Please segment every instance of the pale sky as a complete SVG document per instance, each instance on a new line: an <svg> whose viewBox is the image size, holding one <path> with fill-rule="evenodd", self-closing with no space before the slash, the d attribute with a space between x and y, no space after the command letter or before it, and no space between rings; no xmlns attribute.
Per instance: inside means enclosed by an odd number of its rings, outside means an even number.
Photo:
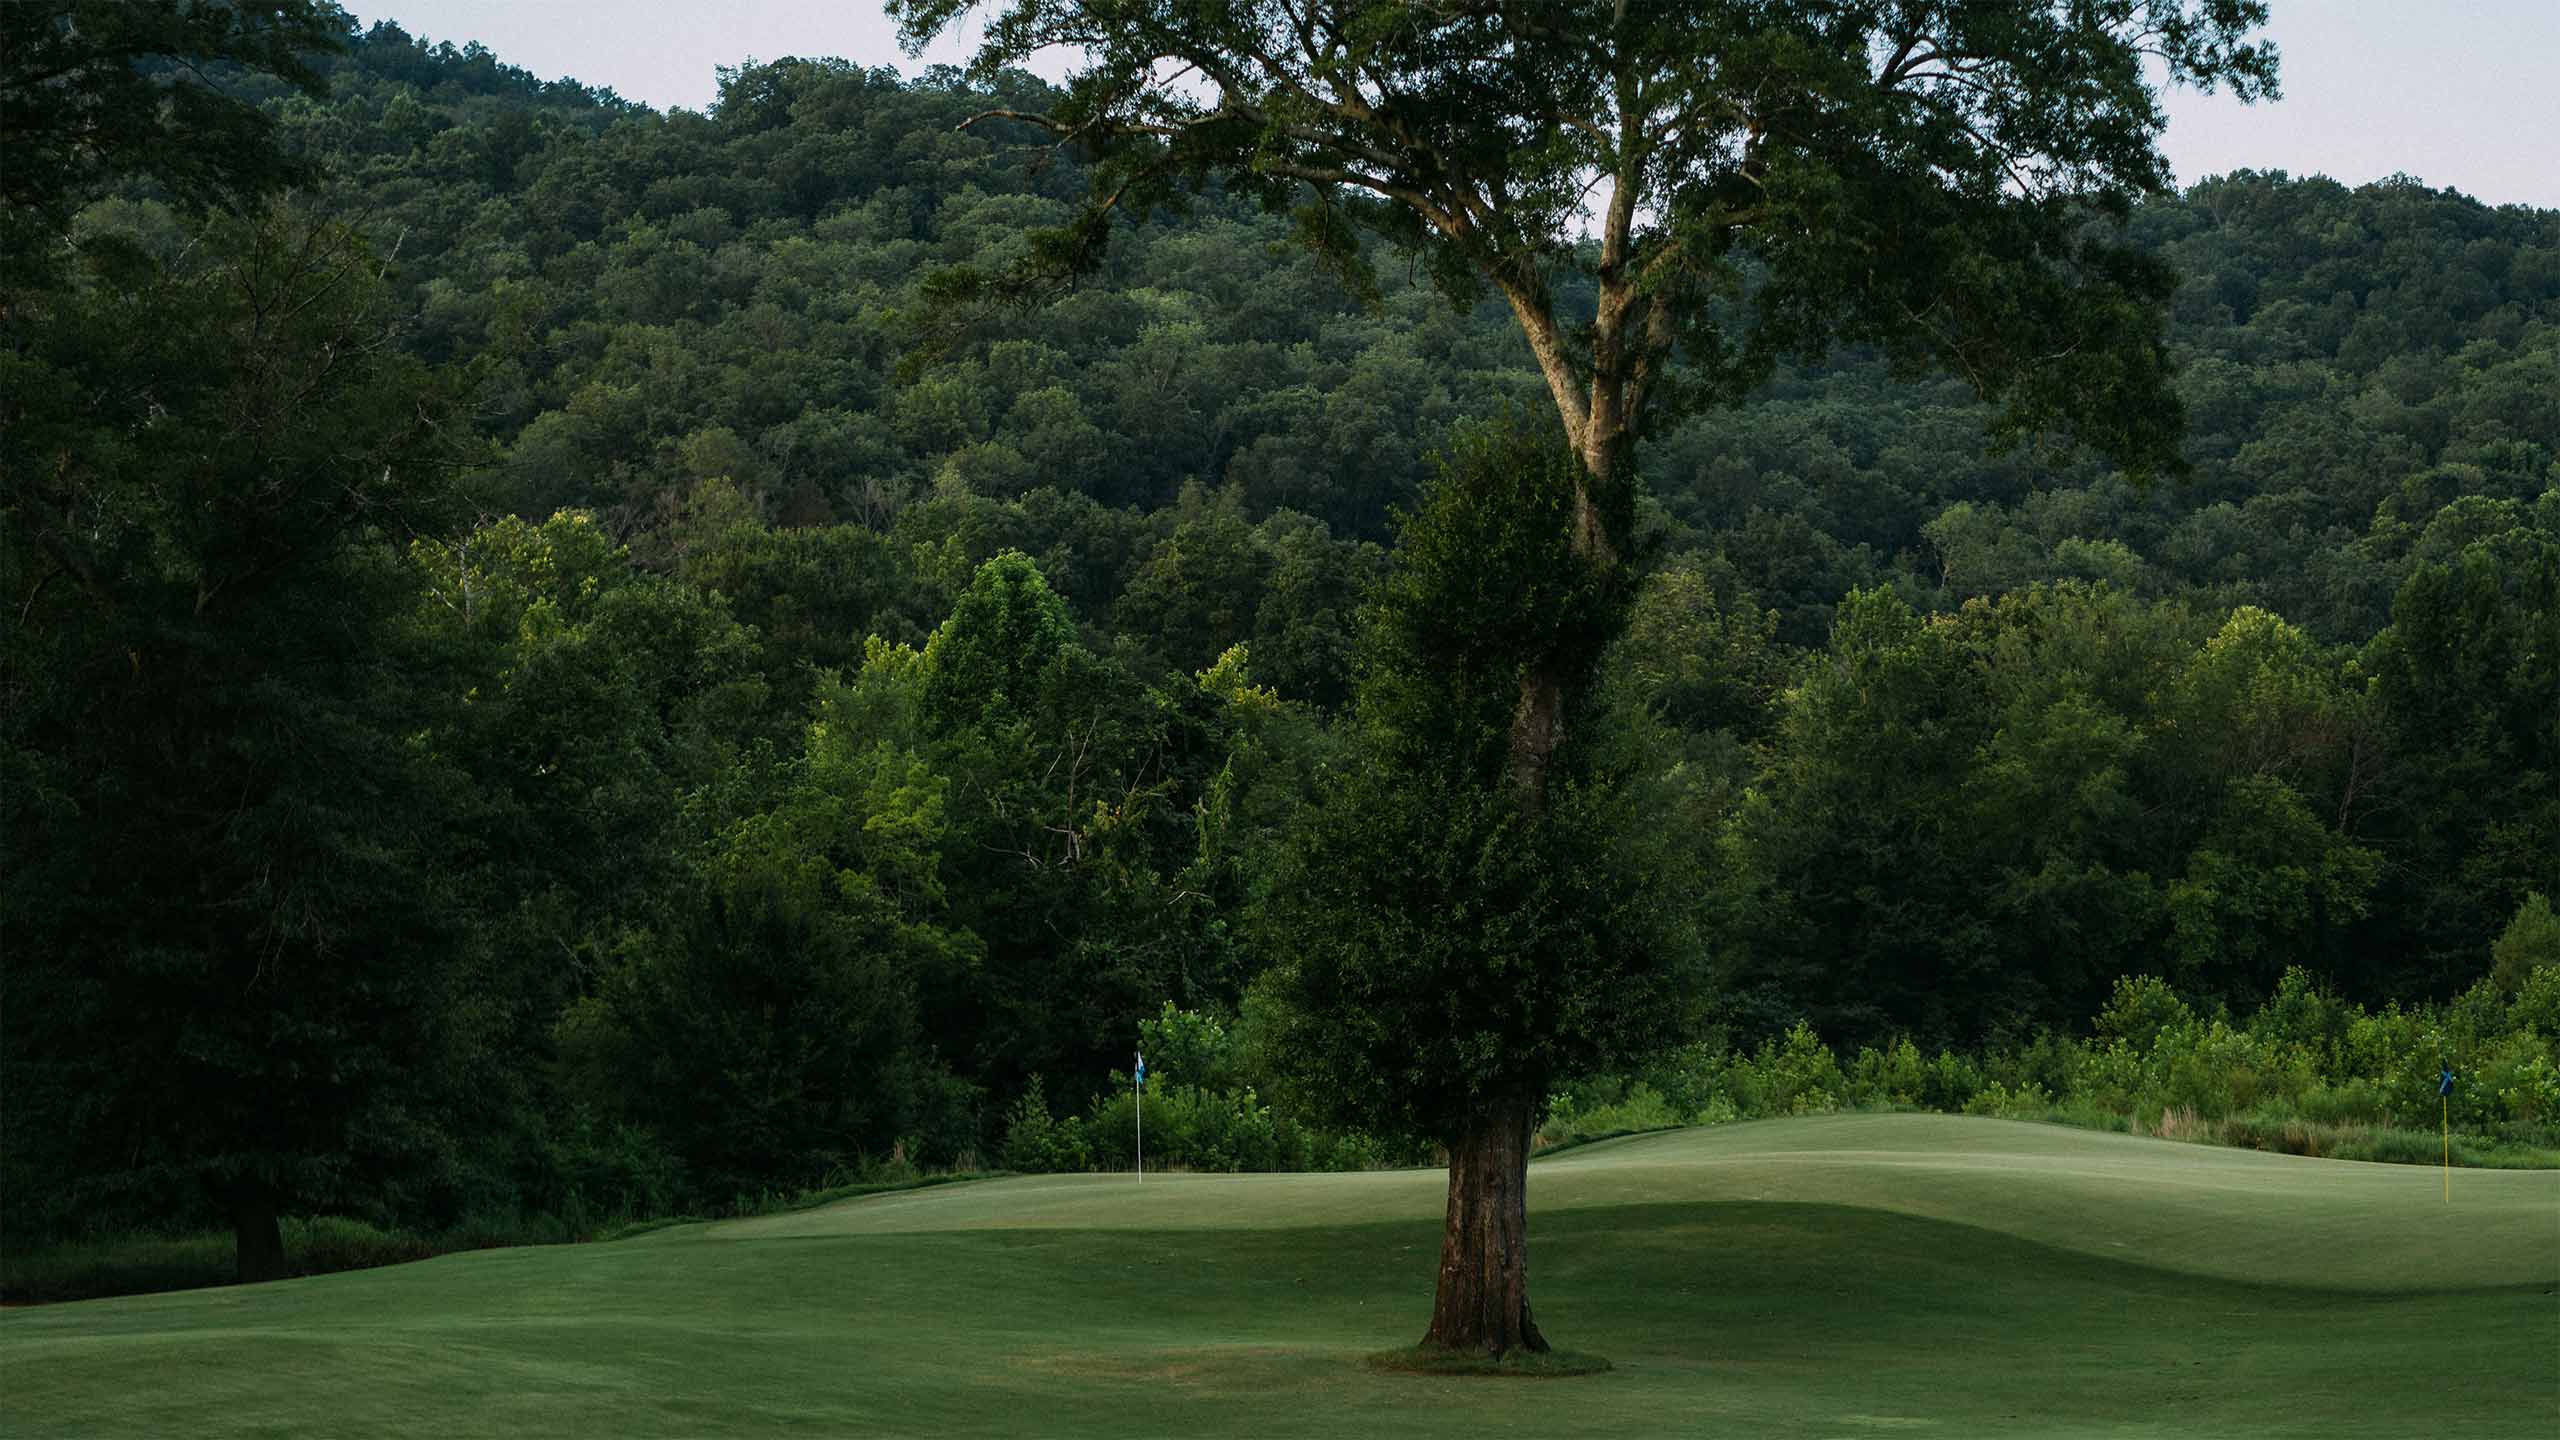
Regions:
<svg viewBox="0 0 2560 1440"><path fill-rule="evenodd" d="M2330 176L2355 185L2398 172L2487 201L2560 208L2560 0L2273 0L2269 32L2281 49L2283 101L2252 106L2186 92L2172 94L2166 150L2182 184L2241 167ZM659 108L706 108L716 94L715 67L796 55L916 69L897 48L893 28L871 0L343 0L366 23L385 18L430 41L481 41L503 61L547 78L569 76ZM921 62L965 60L969 47L947 40Z"/></svg>

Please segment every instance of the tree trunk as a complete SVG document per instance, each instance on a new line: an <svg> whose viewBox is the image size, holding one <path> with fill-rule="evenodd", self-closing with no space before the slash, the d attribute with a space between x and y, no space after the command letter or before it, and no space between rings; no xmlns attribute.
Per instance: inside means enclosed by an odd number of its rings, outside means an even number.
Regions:
<svg viewBox="0 0 2560 1440"><path fill-rule="evenodd" d="M1565 687L1562 675L1583 657L1541 656L1523 672L1509 738L1510 781L1525 807L1533 814L1544 811L1547 769L1565 737ZM1596 404L1574 439L1586 473L1575 486L1571 555L1584 563L1604 571L1617 565L1619 537L1611 535L1595 492L1598 486L1619 480L1618 469L1632 440L1631 432L1616 422L1616 407Z"/></svg>
<svg viewBox="0 0 2560 1440"><path fill-rule="evenodd" d="M1535 1101L1527 1097L1498 1099L1467 1118L1451 1145L1447 1216L1432 1320L1423 1345L1499 1357L1516 1350L1544 1353L1549 1347L1533 1321L1526 1290L1525 1170Z"/></svg>
<svg viewBox="0 0 2560 1440"><path fill-rule="evenodd" d="M1564 696L1562 684L1551 663L1531 666L1523 675L1509 739L1510 780L1522 804L1533 814L1542 812L1546 795L1545 775L1564 734Z"/></svg>
<svg viewBox="0 0 2560 1440"><path fill-rule="evenodd" d="M1537 1096L1497 1097L1465 1119L1451 1143L1447 1213L1433 1314L1424 1346L1500 1357L1518 1349L1541 1354L1550 1348L1532 1318L1526 1287L1526 1164ZM1594 490L1615 481L1633 434L1616 404L1595 404L1579 418L1559 390L1565 421L1587 470L1574 495L1572 555L1602 570L1617 565L1619 537L1610 534ZM1566 656L1546 656L1535 660L1523 674L1509 738L1510 782L1532 814L1545 809L1548 768L1565 739ZM1595 384L1595 400L1614 401L1617 391Z"/></svg>
<svg viewBox="0 0 2560 1440"><path fill-rule="evenodd" d="M237 1246L237 1283L250 1284L285 1278L287 1272L275 1194L265 1186L249 1180L235 1179L224 1186L224 1199L232 1220Z"/></svg>

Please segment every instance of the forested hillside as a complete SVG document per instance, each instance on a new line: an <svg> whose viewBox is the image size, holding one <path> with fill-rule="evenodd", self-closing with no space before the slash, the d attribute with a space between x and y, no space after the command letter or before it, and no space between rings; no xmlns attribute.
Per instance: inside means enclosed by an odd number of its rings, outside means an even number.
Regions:
<svg viewBox="0 0 2560 1440"><path fill-rule="evenodd" d="M317 87L243 76L307 176L290 195L207 217L150 173L93 194L42 262L11 262L8 353L7 1222L11 1237L202 1211L589 1215L725 1203L900 1147L935 1163L995 1148L1026 1093L1081 1102L1164 1007L1232 1019L1277 937L1254 917L1274 840L1327 778L1386 547L1458 427L1547 404L1507 312L1459 312L1423 274L1357 294L1255 206L1216 199L1124 229L1101 278L1018 307L957 304L936 277L1001 267L1084 191L1076 154L982 110L1041 107L1043 91L793 59L727 70L712 112L661 114L379 25L317 62ZM2560 895L2560 213L2485 206L2409 179L2363 188L2242 172L2141 208L2132 233L2184 276L2170 319L2192 470L2145 486L2056 445L1992 448L1967 387L1845 352L1648 443L1642 525L1657 561L1606 685L1683 863L1716 982L1706 1010L1740 1044L1806 1020L1831 1044L1977 1045L2082 1025L2134 973L2245 1013L2297 968L2365 1005L2443 999L2560 953L2528 897Z"/></svg>

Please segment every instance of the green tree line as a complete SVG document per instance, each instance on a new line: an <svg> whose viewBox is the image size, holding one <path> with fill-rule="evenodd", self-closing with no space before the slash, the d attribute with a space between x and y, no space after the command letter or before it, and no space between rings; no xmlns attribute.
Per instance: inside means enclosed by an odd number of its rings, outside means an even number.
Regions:
<svg viewBox="0 0 2560 1440"><path fill-rule="evenodd" d="M975 112L1051 104L1043 85L790 60L729 70L711 112L661 114L381 25L217 51L231 130L179 167L150 126L11 197L0 584L8 600L0 1212L8 1244L138 1226L233 1225L246 1275L276 1273L284 1216L335 1212L430 1228L478 1217L658 1214L823 1183L889 1153L940 1166L1046 1152L1029 1116L1099 1085L1168 1005L1255 1033L1252 992L1307 981L1329 929L1302 838L1363 803L1419 838L1452 819L1357 775L1388 746L1463 747L1479 695L1382 687L1363 655L1467 649L1425 622L1469 581L1464 543L1427 550L1435 457L1467 453L1469 420L1547 404L1532 356L1499 306L1456 311L1429 278L1382 265L1364 295L1243 198L1212 191L1121 236L1098 273L1035 311L936 298L930 273L1005 266L1085 193L1081 161L1025 127L956 128ZM1981 404L1851 347L1648 439L1626 526L1654 564L1589 687L1606 736L1589 793L1634 808L1676 894L1640 900L1708 957L1696 1015L1746 1047L1802 1021L1829 1046L1996 1047L2082 1027L2134 973L2245 1014L2301 971L2376 1011L2470 992L2560 877L2560 213L2492 208L2406 180L2363 188L2244 172L2136 209L2129 235L2181 276L2168 326L2193 475L2144 485L2077 451L1985 448ZM1170 1082L1267 1086L1299 1138L1266 1153L1345 1164L1406 1157L1258 1070ZM21 91L34 42L15 30L4 70ZM1598 1010L1660 995L1547 996ZM43 121L13 107L12 150Z"/></svg>

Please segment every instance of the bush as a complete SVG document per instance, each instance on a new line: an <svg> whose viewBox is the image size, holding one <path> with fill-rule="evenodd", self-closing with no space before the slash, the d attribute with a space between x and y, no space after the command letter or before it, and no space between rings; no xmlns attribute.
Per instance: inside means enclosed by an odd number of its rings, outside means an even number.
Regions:
<svg viewBox="0 0 2560 1440"><path fill-rule="evenodd" d="M2150 976L2119 977L2114 986L2110 1001L2095 1019L2094 1030L2100 1040L2122 1040L2137 1051L2149 1051L2162 1031L2193 1024L2194 1013L2166 981Z"/></svg>
<svg viewBox="0 0 2560 1440"><path fill-rule="evenodd" d="M581 1106L543 1143L544 1172L523 1190L527 1205L536 1212L556 1216L572 1231L585 1231L603 1224L674 1212L684 1191L682 1162L646 1128L601 1120Z"/></svg>
<svg viewBox="0 0 2560 1440"><path fill-rule="evenodd" d="M2490 1111L2500 1119L2534 1127L2560 1120L2560 1073L2540 1036L2526 1031L2506 1037L2482 1055L2473 1089L2479 1098L2477 1109Z"/></svg>
<svg viewBox="0 0 2560 1440"><path fill-rule="evenodd" d="M1669 1128L1691 1123L1694 1116L1679 1109L1649 1083L1638 1081L1628 1086L1622 1098L1586 1109L1567 1103L1554 1109L1540 1135L1549 1141L1592 1138L1637 1131Z"/></svg>
<svg viewBox="0 0 2560 1440"><path fill-rule="evenodd" d="M2321 988L2309 972L2297 965L2286 969L2273 996L2251 1017L2250 1032L2273 1044L2297 1046L2325 1060L2343 1035L2348 1017L2347 1006Z"/></svg>
<svg viewBox="0 0 2560 1440"><path fill-rule="evenodd" d="M2067 1093L2074 1102L2107 1111L2131 1114L2144 1107L2148 1092L2146 1057L2124 1038L2113 1038L2101 1042L2093 1041L2083 1046Z"/></svg>
<svg viewBox="0 0 2560 1440"><path fill-rule="evenodd" d="M2164 1105L2191 1109L2204 1116L2223 1116L2250 1109L2267 1100L2291 1098L2309 1087L2311 1072L2298 1053L2290 1056L2244 1030L2215 1019L2201 1024L2190 1022L2163 1030L2148 1061L2151 1097Z"/></svg>
<svg viewBox="0 0 2560 1440"><path fill-rule="evenodd" d="M1885 1050L1862 1046L1852 1064L1847 1083L1847 1096L1851 1104L1865 1106L1921 1104L1927 1083L1927 1066L1920 1053L1908 1037L1902 1037Z"/></svg>
<svg viewBox="0 0 2560 1440"><path fill-rule="evenodd" d="M1922 1076L1921 1103L1928 1109L1961 1114L1984 1084L1980 1068L1964 1056L1942 1050L1929 1064Z"/></svg>
<svg viewBox="0 0 2560 1440"><path fill-rule="evenodd" d="M1224 1022L1216 1014L1179 1008L1167 1001L1158 1017L1139 1022L1140 1049L1147 1055L1150 1077L1212 1090L1235 1089L1239 1082L1237 1049Z"/></svg>
<svg viewBox="0 0 2560 1440"><path fill-rule="evenodd" d="M1831 1112L1840 1108L1849 1085L1832 1052L1806 1023L1799 1021L1777 1040L1764 1045L1754 1059L1760 1085L1761 1114L1796 1115Z"/></svg>
<svg viewBox="0 0 2560 1440"><path fill-rule="evenodd" d="M2388 1116L2385 1087L2370 1079L2348 1078L2339 1080L2317 1082L2307 1088L2293 1104L2303 1118L2314 1123L2333 1126L2356 1125L2368 1126L2385 1122Z"/></svg>
<svg viewBox="0 0 2560 1440"><path fill-rule="evenodd" d="M2457 1162L2509 1166L2560 1165L2560 966L2529 971L2511 999L2485 982L2443 1006L2365 1010L2324 990L2306 970L2290 969L2244 1026L2201 1014L2161 979L2134 976L2118 981L2088 1040L2048 1032L1973 1056L1945 1050L1926 1060L1909 1040L1859 1050L1844 1073L1815 1031L1800 1023L1745 1054L1718 1042L1688 1046L1638 1080L1600 1075L1560 1089L1543 1134L1551 1141L1675 1123L1706 1123L1817 1112L1847 1106L1914 1105L1945 1112L2039 1120L2306 1155L2441 1162L2442 1144L2423 1154L2419 1140L2435 1133L2439 1065L2457 1073L2450 1106Z"/></svg>
<svg viewBox="0 0 2560 1440"><path fill-rule="evenodd" d="M1076 1172L1088 1169L1089 1155L1082 1122L1073 1116L1061 1121L1051 1115L1042 1077L1034 1075L1008 1112L1001 1162L1006 1169L1026 1173Z"/></svg>
<svg viewBox="0 0 2560 1440"><path fill-rule="evenodd" d="M916 1057L914 999L900 965L900 927L878 906L839 912L773 876L758 873L726 878L692 897L666 933L646 937L562 1023L564 1059L573 1075L591 1076L590 1104L648 1128L682 1159L688 1204L719 1205L741 1195L805 1189L864 1154L886 1152L930 1117L947 1150L949 1092Z"/></svg>
<svg viewBox="0 0 2560 1440"><path fill-rule="evenodd" d="M1988 1083L1969 1099L1961 1112L1970 1115L2017 1119L2044 1119L2055 1109L2053 1097L2040 1086L2030 1083L2014 1090L1997 1080Z"/></svg>
<svg viewBox="0 0 2560 1440"><path fill-rule="evenodd" d="M2560 1046L2560 963L2534 967L2520 986L2509 1011L2512 1028L2537 1034L2548 1043Z"/></svg>

